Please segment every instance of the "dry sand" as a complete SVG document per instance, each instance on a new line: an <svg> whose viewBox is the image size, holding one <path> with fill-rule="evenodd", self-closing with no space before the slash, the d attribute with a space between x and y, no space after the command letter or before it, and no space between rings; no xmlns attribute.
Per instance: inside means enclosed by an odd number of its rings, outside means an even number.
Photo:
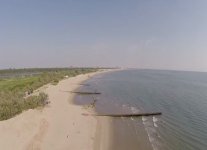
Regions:
<svg viewBox="0 0 207 150"><path fill-rule="evenodd" d="M96 118L92 116L83 116L82 113L88 113L88 109L85 109L81 106L74 105L72 102L74 95L70 93L62 91L72 91L78 88L80 83L86 80L90 77L101 72L92 73L78 76L60 81L58 85L54 86L52 85L48 85L44 88L40 88L45 91L44 92L48 94L50 103L49 105L42 109L28 110L17 116L8 120L4 121L0 121L0 150L94 150L103 150L108 149L109 140L108 136L109 130L109 126L108 122L106 118Z"/></svg>

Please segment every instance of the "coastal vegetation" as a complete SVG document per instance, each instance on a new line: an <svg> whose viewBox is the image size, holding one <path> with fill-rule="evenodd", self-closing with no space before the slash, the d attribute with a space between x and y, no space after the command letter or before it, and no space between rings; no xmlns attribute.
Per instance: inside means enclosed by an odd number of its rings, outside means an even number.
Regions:
<svg viewBox="0 0 207 150"><path fill-rule="evenodd" d="M0 120L5 120L10 118L20 113L25 110L31 109L44 106L49 103L48 102L48 98L47 94L43 93L33 94L34 90L35 90L46 84L50 83L52 84L56 84L61 80L67 77L72 77L81 74L98 71L97 70L99 69L91 68L40 68L42 69L36 68L38 69L16 69L0 70Z"/></svg>

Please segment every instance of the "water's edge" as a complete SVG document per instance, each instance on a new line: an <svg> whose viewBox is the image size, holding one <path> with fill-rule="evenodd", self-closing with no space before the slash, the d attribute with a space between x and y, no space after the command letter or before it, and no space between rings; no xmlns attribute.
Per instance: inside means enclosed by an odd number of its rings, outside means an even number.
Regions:
<svg viewBox="0 0 207 150"><path fill-rule="evenodd" d="M94 143L94 150L104 149L109 150L113 150L112 147L112 139L113 135L112 134L113 130L113 126L112 119L108 117L103 117L91 116L93 117L97 120L96 133L95 132ZM111 71L101 72L89 77L87 80L81 82L79 87L76 89L77 91L81 89L82 88L81 84L83 85L92 78L101 74L102 75L112 72L114 72L117 70L109 70ZM98 111L94 108L88 108L88 110L87 111L92 114L98 114ZM71 102L71 103L75 105L79 105L81 104L77 104L76 101L78 96L76 94ZM91 103L88 103L80 106L84 107L83 108ZM87 109L86 107L85 109Z"/></svg>
<svg viewBox="0 0 207 150"><path fill-rule="evenodd" d="M176 71L148 70L124 70L118 72L96 76L85 82L86 84L90 84L91 86L81 88L80 90L96 91L101 92L101 95L95 97L97 99L95 111L99 113L121 113L144 112L162 112L163 116L135 118L117 118L112 120L112 136L111 141L113 150L125 150L129 148L132 150L136 150L137 148L149 150L174 150L178 149L187 150L195 150L193 149L205 150L207 146L206 142L207 140L207 119L206 121L207 115L207 73L194 72ZM85 97L78 96L76 99L76 104L84 105L93 102L94 97Z"/></svg>

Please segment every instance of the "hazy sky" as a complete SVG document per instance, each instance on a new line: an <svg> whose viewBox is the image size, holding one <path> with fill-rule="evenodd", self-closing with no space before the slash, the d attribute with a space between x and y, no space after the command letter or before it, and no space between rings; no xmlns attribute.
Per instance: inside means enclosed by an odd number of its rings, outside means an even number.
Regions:
<svg viewBox="0 0 207 150"><path fill-rule="evenodd" d="M114 66L161 69L192 70L207 71L207 0L0 0L0 68L29 67L54 67L77 66Z"/></svg>

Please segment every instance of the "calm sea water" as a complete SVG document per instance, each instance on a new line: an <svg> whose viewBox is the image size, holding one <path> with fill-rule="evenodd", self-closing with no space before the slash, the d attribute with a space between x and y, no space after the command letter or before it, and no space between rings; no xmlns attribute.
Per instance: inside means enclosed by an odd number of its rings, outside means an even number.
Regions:
<svg viewBox="0 0 207 150"><path fill-rule="evenodd" d="M89 86L84 86L79 90L98 91L102 93L101 95L94 97L90 96L77 96L76 103L79 104L88 104L95 98L99 101L97 101L96 109L98 113L117 113L140 112L149 112L160 111L164 114L161 116L133 118L117 118L113 120L113 144L110 149L117 150L124 150L128 149L133 150L137 149L150 150L207 150L207 73L173 71L142 70L126 70L122 71L119 71L96 76L86 82Z"/></svg>

